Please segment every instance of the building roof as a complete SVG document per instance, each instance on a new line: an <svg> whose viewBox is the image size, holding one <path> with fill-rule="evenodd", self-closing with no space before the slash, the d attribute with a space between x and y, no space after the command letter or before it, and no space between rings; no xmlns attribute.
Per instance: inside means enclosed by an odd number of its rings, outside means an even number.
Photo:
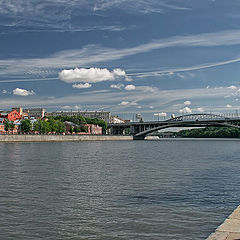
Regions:
<svg viewBox="0 0 240 240"><path fill-rule="evenodd" d="M4 112L2 112L1 114L0 112L1 116L6 116L10 113Z"/></svg>
<svg viewBox="0 0 240 240"><path fill-rule="evenodd" d="M74 127L76 126L80 126L76 124L75 123L67 121L64 122L64 123Z"/></svg>

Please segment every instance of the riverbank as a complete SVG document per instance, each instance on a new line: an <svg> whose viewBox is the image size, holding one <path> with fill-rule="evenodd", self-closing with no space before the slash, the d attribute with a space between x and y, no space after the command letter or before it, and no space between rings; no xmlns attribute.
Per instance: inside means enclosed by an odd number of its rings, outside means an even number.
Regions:
<svg viewBox="0 0 240 240"><path fill-rule="evenodd" d="M79 141L114 141L129 140L133 140L132 136L124 136L100 135L0 135L0 143L3 142L60 142Z"/></svg>
<svg viewBox="0 0 240 240"><path fill-rule="evenodd" d="M240 239L240 206L238 206L233 212L225 221L225 222L218 227L216 231L207 238L207 240L236 240Z"/></svg>

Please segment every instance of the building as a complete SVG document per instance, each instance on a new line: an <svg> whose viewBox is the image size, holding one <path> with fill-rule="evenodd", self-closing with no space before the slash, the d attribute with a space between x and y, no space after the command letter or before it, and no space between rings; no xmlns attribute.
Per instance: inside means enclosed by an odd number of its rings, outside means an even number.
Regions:
<svg viewBox="0 0 240 240"><path fill-rule="evenodd" d="M0 134L7 132L5 130L5 125L2 123L0 123Z"/></svg>
<svg viewBox="0 0 240 240"><path fill-rule="evenodd" d="M3 118L5 121L5 119L9 121L12 121L13 122L22 118L22 117L19 112L18 112L15 110L8 112L0 112L0 118Z"/></svg>
<svg viewBox="0 0 240 240"><path fill-rule="evenodd" d="M74 129L74 127L78 127L80 126L72 122L66 121L64 123L66 127L66 131L69 132L70 132L70 129Z"/></svg>
<svg viewBox="0 0 240 240"><path fill-rule="evenodd" d="M82 124L81 126L86 128L87 131L85 132L80 132L77 134L89 134L98 135L102 135L102 127L98 126L99 125L89 124ZM71 127L73 130L74 128L75 127L80 127L80 126L74 123L66 121L65 124L67 132L70 132Z"/></svg>
<svg viewBox="0 0 240 240"><path fill-rule="evenodd" d="M0 118L0 132L1 134L6 132L5 129L4 119L5 120L4 118Z"/></svg>
<svg viewBox="0 0 240 240"><path fill-rule="evenodd" d="M14 107L13 106L12 111L16 110L20 115L23 115L23 109L20 107Z"/></svg>
<svg viewBox="0 0 240 240"><path fill-rule="evenodd" d="M102 135L102 127L98 126L99 125L89 124L84 124L85 127L87 127L88 133L89 134L98 135Z"/></svg>
<svg viewBox="0 0 240 240"><path fill-rule="evenodd" d="M110 123L116 124L119 123L124 123L125 121L118 116L111 116L110 119Z"/></svg>
<svg viewBox="0 0 240 240"><path fill-rule="evenodd" d="M29 108L27 109L23 109L23 114L27 114L29 118L37 118L35 119L43 118L45 117L46 109L42 108Z"/></svg>
<svg viewBox="0 0 240 240"><path fill-rule="evenodd" d="M13 129L9 129L7 132L5 129L5 125L4 120L5 122L6 118L0 118L0 134L6 134L6 133L10 134L8 133L13 134L17 134L19 128L20 122L20 120L17 120L13 122L15 126L14 127Z"/></svg>
<svg viewBox="0 0 240 240"><path fill-rule="evenodd" d="M107 122L108 124L110 121L110 112L100 111L57 111L55 112L49 112L45 114L46 117L50 117L65 116L82 116L86 118L95 118L103 120Z"/></svg>

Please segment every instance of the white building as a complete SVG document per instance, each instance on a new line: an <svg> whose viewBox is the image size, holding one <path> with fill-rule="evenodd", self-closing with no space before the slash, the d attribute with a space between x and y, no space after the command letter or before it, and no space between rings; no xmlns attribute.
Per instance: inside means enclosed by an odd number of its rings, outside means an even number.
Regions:
<svg viewBox="0 0 240 240"><path fill-rule="evenodd" d="M48 117L65 116L82 116L88 118L95 118L103 120L107 122L107 123L110 122L110 112L98 111L58 111L54 112L49 112L44 115Z"/></svg>
<svg viewBox="0 0 240 240"><path fill-rule="evenodd" d="M23 109L23 113L27 114L30 119L32 117L37 119L39 118L43 118L45 117L46 109L42 108L29 108L27 109Z"/></svg>

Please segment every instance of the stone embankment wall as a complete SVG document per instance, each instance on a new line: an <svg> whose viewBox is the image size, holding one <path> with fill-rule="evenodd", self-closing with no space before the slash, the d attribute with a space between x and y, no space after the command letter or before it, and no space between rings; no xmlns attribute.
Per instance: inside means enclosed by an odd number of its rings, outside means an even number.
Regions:
<svg viewBox="0 0 240 240"><path fill-rule="evenodd" d="M58 142L77 141L111 141L116 140L114 141L121 140L133 140L133 136L121 136L101 135L0 135L0 142Z"/></svg>
<svg viewBox="0 0 240 240"><path fill-rule="evenodd" d="M225 221L225 222L218 227L215 233L211 234L207 239L208 240L239 240L240 238L240 206L238 206L235 210Z"/></svg>

